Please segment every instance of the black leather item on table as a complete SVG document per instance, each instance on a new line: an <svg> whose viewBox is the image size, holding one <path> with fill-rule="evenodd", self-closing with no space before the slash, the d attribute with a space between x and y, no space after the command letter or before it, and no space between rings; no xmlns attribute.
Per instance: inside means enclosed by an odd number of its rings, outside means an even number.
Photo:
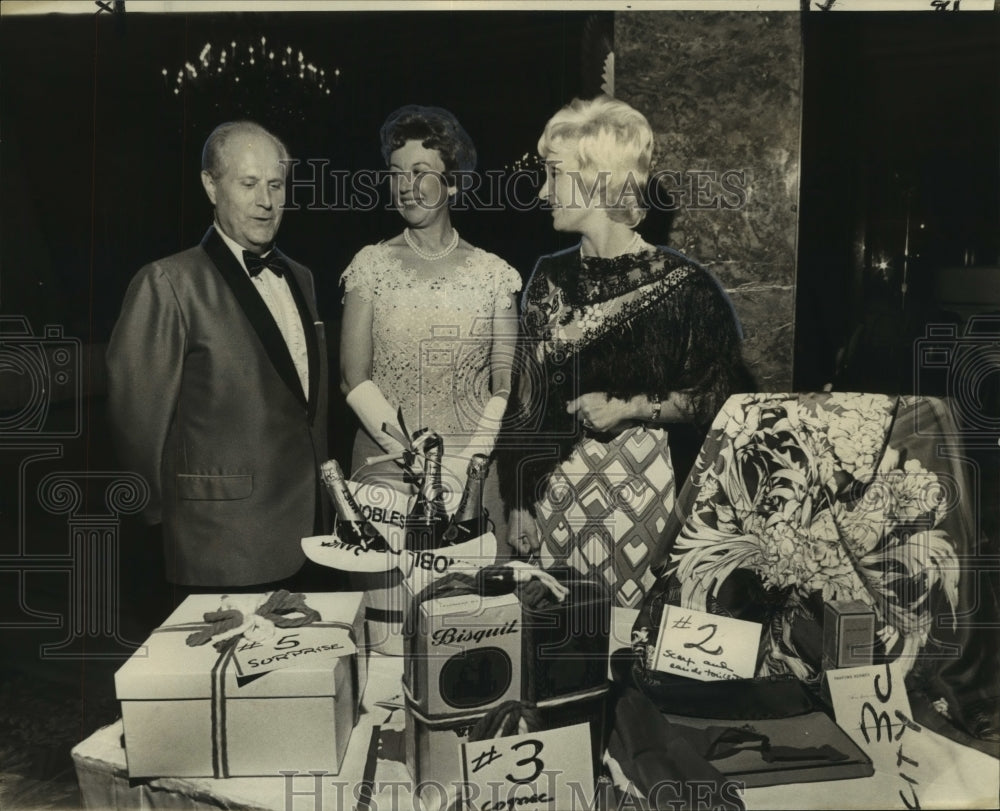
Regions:
<svg viewBox="0 0 1000 811"><path fill-rule="evenodd" d="M679 807L678 800L686 807L694 806L682 802L687 788L697 786L711 795L699 794L697 807L711 808L744 809L742 799L718 769L686 737L679 735L644 694L633 688L625 688L619 695L613 710L614 726L608 744L608 755L614 759L644 802L652 809ZM667 798L664 788L671 789Z"/></svg>
<svg viewBox="0 0 1000 811"><path fill-rule="evenodd" d="M528 594L519 593L523 608L526 674L526 694L536 702L593 689L607 683L607 663L611 618L611 590L605 581L581 577L571 570L562 567L546 570L570 590L563 602L555 601L546 588L541 599L530 599ZM538 581L533 580L524 586L524 591L537 588Z"/></svg>
<svg viewBox="0 0 1000 811"><path fill-rule="evenodd" d="M648 696L633 687L620 689L614 712L614 727L607 750L652 809L673 808L687 799L690 803L696 792L708 786L712 793L705 808L740 808L742 791L750 787L868 777L874 772L870 759L826 713L814 711L792 717L778 717L774 705L777 694L768 696L770 685L781 685L783 695L786 683L748 680L767 700L763 708L744 709L743 716L768 714L763 720L749 720L733 712L728 720L662 714ZM704 683L712 686L725 683Z"/></svg>
<svg viewBox="0 0 1000 811"><path fill-rule="evenodd" d="M718 681L701 681L649 669L639 664L633 651L623 648L613 653L611 666L614 679L620 685L633 686L643 692L660 712L681 716L704 718L755 720L792 717L823 709L818 699L799 681L793 677L762 678Z"/></svg>

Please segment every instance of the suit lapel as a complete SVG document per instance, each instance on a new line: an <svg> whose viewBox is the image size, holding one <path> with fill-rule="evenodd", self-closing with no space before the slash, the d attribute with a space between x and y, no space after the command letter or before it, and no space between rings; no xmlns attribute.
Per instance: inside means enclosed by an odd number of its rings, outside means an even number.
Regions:
<svg viewBox="0 0 1000 811"><path fill-rule="evenodd" d="M307 346L309 388L308 399L308 410L310 422L315 416L317 405L320 376L319 364L320 352L315 324L315 317L310 310L295 271L292 267L291 260L279 250L275 249L278 254L285 260L289 268L286 278L299 314Z"/></svg>
<svg viewBox="0 0 1000 811"><path fill-rule="evenodd" d="M314 411L304 393L289 350L276 322L246 272L213 227L209 228L201 244L227 284L260 339L265 351L278 374L303 405ZM315 388L313 371L316 342L315 336L310 343L309 336L313 331L311 322L305 330L309 354L310 380L310 389ZM296 299L301 316L302 306L297 299L302 296L300 290ZM293 296L299 285L292 283Z"/></svg>

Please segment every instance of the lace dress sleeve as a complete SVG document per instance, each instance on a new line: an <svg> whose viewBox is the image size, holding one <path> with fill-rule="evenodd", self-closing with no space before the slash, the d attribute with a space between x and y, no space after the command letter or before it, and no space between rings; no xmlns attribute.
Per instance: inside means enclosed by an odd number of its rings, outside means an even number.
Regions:
<svg viewBox="0 0 1000 811"><path fill-rule="evenodd" d="M494 290L498 302L503 309L509 309L512 304L511 296L519 292L522 287L522 280L520 274L511 266L497 256L494 271Z"/></svg>
<svg viewBox="0 0 1000 811"><path fill-rule="evenodd" d="M354 257L340 277L340 284L343 288L345 294L354 291L363 299L367 301L374 301L378 276L375 271L379 263L379 245L370 245L361 249Z"/></svg>

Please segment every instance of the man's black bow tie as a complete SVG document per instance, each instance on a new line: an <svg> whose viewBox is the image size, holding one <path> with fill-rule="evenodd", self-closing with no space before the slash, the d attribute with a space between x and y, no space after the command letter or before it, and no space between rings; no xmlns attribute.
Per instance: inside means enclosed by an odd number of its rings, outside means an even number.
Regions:
<svg viewBox="0 0 1000 811"><path fill-rule="evenodd" d="M276 276L281 277L287 269L285 261L273 251L266 257L262 257L249 251L243 251L244 262L251 277L255 277L261 273L265 268L270 269Z"/></svg>

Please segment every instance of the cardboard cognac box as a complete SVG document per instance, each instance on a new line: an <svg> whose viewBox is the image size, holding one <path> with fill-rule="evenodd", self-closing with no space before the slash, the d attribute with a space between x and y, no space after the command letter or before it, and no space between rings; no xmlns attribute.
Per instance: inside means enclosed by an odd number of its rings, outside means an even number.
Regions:
<svg viewBox="0 0 1000 811"><path fill-rule="evenodd" d="M824 604L823 639L823 654L822 665L825 670L871 665L873 660L873 649L875 629L875 617L873 608L856 599L852 601L831 601Z"/></svg>
<svg viewBox="0 0 1000 811"><path fill-rule="evenodd" d="M407 619L404 660L404 680L415 707L428 716L484 711L505 701L522 698L522 626L521 605L515 595L484 596L473 593L430 598L410 610L415 614ZM408 600L412 600L412 593L407 589Z"/></svg>
<svg viewBox="0 0 1000 811"><path fill-rule="evenodd" d="M538 702L576 694L605 686L607 680L608 652L611 618L611 590L604 581L578 577L565 570L549 570L570 591L561 603L553 597L522 603L514 593L487 596L471 593L422 600L406 624L405 679L415 707L428 716L484 710L513 698ZM414 598L407 583L408 605Z"/></svg>
<svg viewBox="0 0 1000 811"><path fill-rule="evenodd" d="M558 570L549 570L570 589L565 601L546 600L532 607L524 606L515 594L484 596L475 593L425 600L409 611L404 669L406 762L418 796L422 783L449 786L462 780L461 749L478 722L500 703L513 699L533 702L543 730L587 722L592 727L588 749L580 749L581 755L588 750L598 774L608 726L608 651L611 615L611 591L603 582L579 578Z"/></svg>
<svg viewBox="0 0 1000 811"><path fill-rule="evenodd" d="M121 705L129 777L237 777L278 775L282 771L321 770L337 774L358 716L367 678L367 656L364 645L364 593L306 593L305 604L320 613L320 621L297 628L277 628L277 649L261 654L248 643L243 653L220 654L211 643L193 647L185 642L191 633L205 627L204 615L220 607L221 595L193 595L186 599L115 674L116 693ZM266 670L241 676L235 658L239 654L244 668ZM268 664L280 658L289 666L266 671ZM349 651L351 639L357 646L356 652L336 656L337 647Z"/></svg>
<svg viewBox="0 0 1000 811"><path fill-rule="evenodd" d="M462 780L461 757L461 745L469 740L471 732L487 711L444 714L439 716L425 714L417 707L412 695L404 684L405 702L405 729L404 733L406 765L414 784L414 796L419 796L421 783L435 783L442 786L449 787Z"/></svg>

